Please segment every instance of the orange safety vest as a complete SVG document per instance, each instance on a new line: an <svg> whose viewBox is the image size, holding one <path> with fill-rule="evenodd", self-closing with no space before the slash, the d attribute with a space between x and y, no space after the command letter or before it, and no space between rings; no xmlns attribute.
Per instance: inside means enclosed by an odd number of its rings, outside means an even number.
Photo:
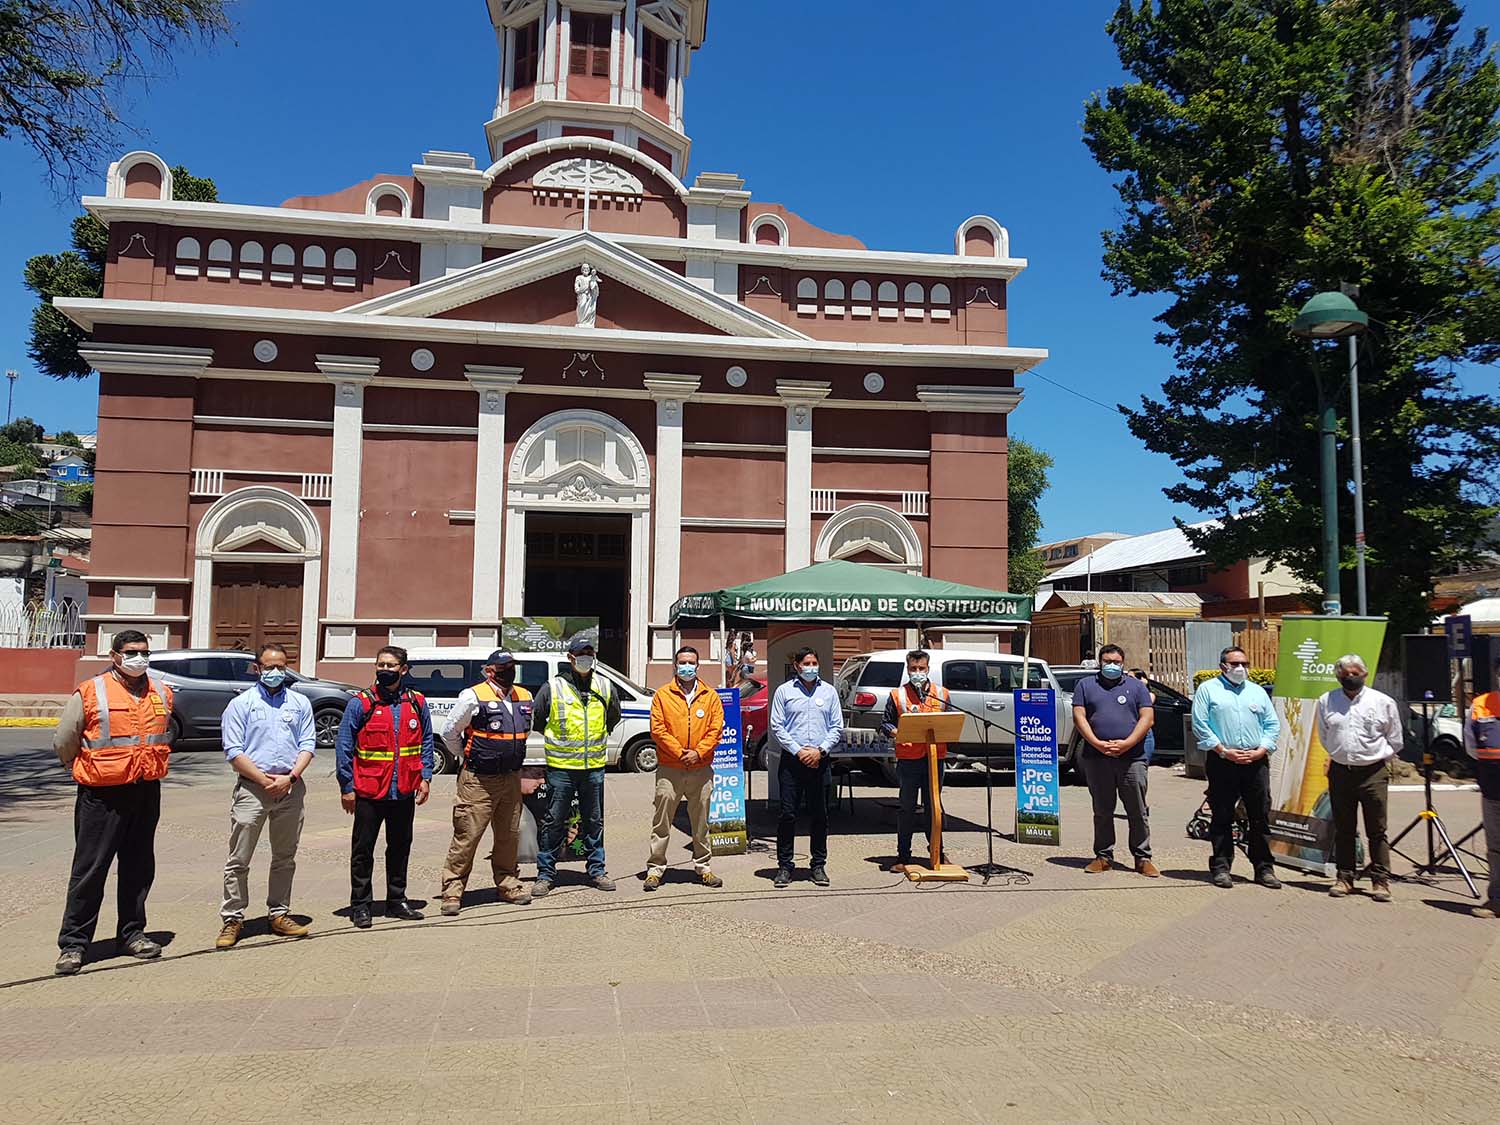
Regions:
<svg viewBox="0 0 1500 1125"><path fill-rule="evenodd" d="M1500 691L1492 691L1475 697L1471 706L1470 715L1477 756L1480 760L1500 762Z"/></svg>
<svg viewBox="0 0 1500 1125"><path fill-rule="evenodd" d="M353 758L353 787L357 795L372 799L388 799L390 792L392 775L395 770L398 795L404 797L415 793L422 779L423 732L420 711L426 701L419 691L404 690L394 706L381 699L375 689L360 691L359 696L366 710L366 720L357 735Z"/></svg>
<svg viewBox="0 0 1500 1125"><path fill-rule="evenodd" d="M949 702L949 694L946 688L930 685L918 703L911 702L908 683L894 690L894 697L898 718L901 714L940 712L947 709ZM928 743L898 743L894 744L897 759L910 760L926 758ZM941 759L946 757L947 751L946 744L937 744L937 756Z"/></svg>
<svg viewBox="0 0 1500 1125"><path fill-rule="evenodd" d="M479 706L465 732L464 741L465 766L476 774L487 775L518 770L524 765L528 738L532 725L531 692L517 685L512 687L508 698L519 706L513 709L505 705L506 698L494 684L487 680L473 687Z"/></svg>
<svg viewBox="0 0 1500 1125"><path fill-rule="evenodd" d="M171 689L153 678L148 679L146 694L138 698L129 691L115 673L105 673L80 684L77 690L83 701L85 721L80 751L71 768L75 780L87 786L115 786L159 779L167 775L170 749L169 723L172 704Z"/></svg>

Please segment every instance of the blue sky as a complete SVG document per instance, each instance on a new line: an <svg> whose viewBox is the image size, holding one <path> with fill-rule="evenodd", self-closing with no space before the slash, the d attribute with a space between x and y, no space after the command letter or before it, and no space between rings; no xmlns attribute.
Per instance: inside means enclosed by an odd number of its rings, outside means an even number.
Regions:
<svg viewBox="0 0 1500 1125"><path fill-rule="evenodd" d="M817 225L856 236L873 248L951 252L955 226L973 212L989 213L1010 229L1012 253L1032 262L1010 291L1011 343L1051 349L1038 375L1021 377L1027 395L1010 429L1056 458L1052 486L1042 505L1046 539L1106 530L1145 532L1194 515L1160 493L1179 476L1170 460L1144 451L1115 412L1080 397L1133 403L1171 373L1171 353L1153 343L1155 300L1114 298L1100 276L1100 231L1115 223L1116 196L1079 139L1084 100L1122 77L1103 26L1114 4L1093 0L1045 4L956 3L915 5L894 0L712 0L706 45L696 54L686 92L687 123L694 145L689 178L703 170L738 172L756 197L782 203ZM119 150L144 147L217 181L223 200L272 205L294 195L334 191L380 172L403 172L429 148L484 153L483 125L495 100L497 52L482 0L431 0L417 9L387 0L243 0L234 41L180 58L176 72L133 100L128 117L143 128ZM49 429L93 430L97 381L58 383L33 371L25 346L32 299L19 280L27 256L65 248L75 205L52 196L28 150L8 142L0 150L0 366L20 369L14 413L31 415ZM103 168L87 192L102 192Z"/></svg>

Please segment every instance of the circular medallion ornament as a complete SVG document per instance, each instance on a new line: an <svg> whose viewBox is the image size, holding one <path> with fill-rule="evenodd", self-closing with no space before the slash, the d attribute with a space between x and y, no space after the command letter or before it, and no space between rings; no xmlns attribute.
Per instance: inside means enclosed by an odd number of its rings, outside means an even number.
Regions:
<svg viewBox="0 0 1500 1125"><path fill-rule="evenodd" d="M430 349L420 348L413 351L411 355L411 365L415 370L424 372L432 369L435 363L435 355Z"/></svg>
<svg viewBox="0 0 1500 1125"><path fill-rule="evenodd" d="M884 378L880 373L872 371L865 375L863 381L863 385L866 391L872 394L878 394L883 391L885 384Z"/></svg>
<svg viewBox="0 0 1500 1125"><path fill-rule="evenodd" d="M253 349L254 356L259 362L266 363L273 362L279 355L278 345L271 339L261 339L254 344Z"/></svg>
<svg viewBox="0 0 1500 1125"><path fill-rule="evenodd" d="M748 377L746 370L740 366L731 366L726 372L726 381L731 387L738 388L742 387L746 384Z"/></svg>

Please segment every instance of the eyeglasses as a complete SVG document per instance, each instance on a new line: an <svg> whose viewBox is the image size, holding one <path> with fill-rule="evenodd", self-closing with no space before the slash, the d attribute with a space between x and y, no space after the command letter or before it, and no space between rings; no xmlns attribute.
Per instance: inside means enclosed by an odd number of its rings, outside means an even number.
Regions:
<svg viewBox="0 0 1500 1125"><path fill-rule="evenodd" d="M122 657L127 656L144 656L149 657L152 655L151 650L147 649L123 649L119 651Z"/></svg>
<svg viewBox="0 0 1500 1125"><path fill-rule="evenodd" d="M1231 667L1240 667L1249 668L1249 661L1225 661L1226 666Z"/></svg>

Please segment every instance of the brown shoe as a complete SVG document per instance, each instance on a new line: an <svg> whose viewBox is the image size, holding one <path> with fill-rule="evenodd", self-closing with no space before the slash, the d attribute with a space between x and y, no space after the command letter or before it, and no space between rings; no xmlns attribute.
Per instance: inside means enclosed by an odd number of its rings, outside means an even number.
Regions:
<svg viewBox="0 0 1500 1125"><path fill-rule="evenodd" d="M1389 884L1387 881L1382 880L1373 882L1372 898L1377 902L1388 902L1392 901L1392 896Z"/></svg>
<svg viewBox="0 0 1500 1125"><path fill-rule="evenodd" d="M440 909L440 915L450 917L459 915L461 910L461 899L456 897L442 898Z"/></svg>
<svg viewBox="0 0 1500 1125"><path fill-rule="evenodd" d="M1486 919L1493 919L1500 918L1500 901L1493 901L1484 905L1472 907L1470 910L1471 915L1477 918Z"/></svg>
<svg viewBox="0 0 1500 1125"><path fill-rule="evenodd" d="M524 889L507 894L502 892L500 895L501 901L511 905L529 905L532 901L532 896L530 892Z"/></svg>
<svg viewBox="0 0 1500 1125"><path fill-rule="evenodd" d="M1112 864L1110 860L1104 857L1097 857L1084 868L1085 873L1095 874L1107 871L1111 868Z"/></svg>
<svg viewBox="0 0 1500 1125"><path fill-rule="evenodd" d="M1152 878L1157 878L1161 876L1160 870L1156 867L1152 861L1148 859L1139 861L1135 867L1135 871L1142 876Z"/></svg>
<svg viewBox="0 0 1500 1125"><path fill-rule="evenodd" d="M723 886L723 880L710 870L700 872L701 883L705 886L712 888L719 888Z"/></svg>
<svg viewBox="0 0 1500 1125"><path fill-rule="evenodd" d="M225 920L215 944L216 950L226 950L235 946L238 941L244 924L242 920Z"/></svg>
<svg viewBox="0 0 1500 1125"><path fill-rule="evenodd" d="M1346 897L1352 894L1354 890L1353 882L1352 878L1346 877L1341 874L1330 888L1328 893L1330 897Z"/></svg>
<svg viewBox="0 0 1500 1125"><path fill-rule="evenodd" d="M293 920L289 915L282 914L270 917L269 925L273 934L284 937L306 937L309 932L309 927Z"/></svg>

